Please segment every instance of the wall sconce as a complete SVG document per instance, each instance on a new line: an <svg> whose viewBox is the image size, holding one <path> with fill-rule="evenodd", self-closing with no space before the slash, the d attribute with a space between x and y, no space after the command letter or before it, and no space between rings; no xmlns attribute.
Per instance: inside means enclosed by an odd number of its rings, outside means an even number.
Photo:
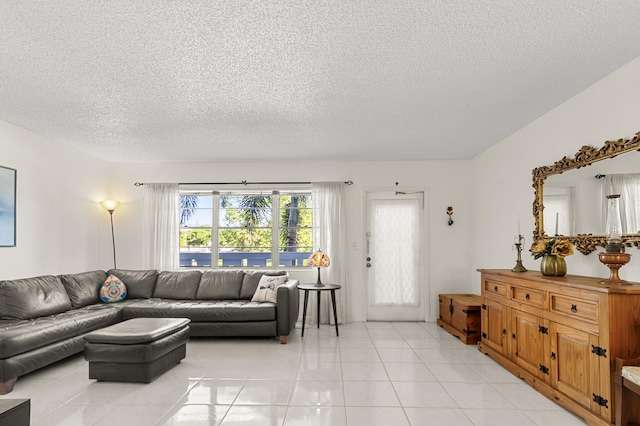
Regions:
<svg viewBox="0 0 640 426"><path fill-rule="evenodd" d="M454 222L452 219L453 212L453 208L452 206L448 206L446 212L449 217L448 220L448 225L451 226Z"/></svg>
<svg viewBox="0 0 640 426"><path fill-rule="evenodd" d="M110 216L111 229L112 237L113 257L114 263L114 270L116 267L116 255L115 240L114 233L113 216L113 212L119 207L120 203L119 201L111 200L103 200L105 201L100 201L100 205L109 212Z"/></svg>

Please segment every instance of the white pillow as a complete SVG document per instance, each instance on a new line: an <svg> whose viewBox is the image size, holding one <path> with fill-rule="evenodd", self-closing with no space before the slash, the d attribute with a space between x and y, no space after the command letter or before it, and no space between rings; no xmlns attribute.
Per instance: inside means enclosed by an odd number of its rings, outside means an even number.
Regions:
<svg viewBox="0 0 640 426"><path fill-rule="evenodd" d="M276 303L277 287L285 283L287 278L287 277L283 275L277 276L271 276L263 275L260 280L258 284L257 288L251 300L253 302L269 302Z"/></svg>

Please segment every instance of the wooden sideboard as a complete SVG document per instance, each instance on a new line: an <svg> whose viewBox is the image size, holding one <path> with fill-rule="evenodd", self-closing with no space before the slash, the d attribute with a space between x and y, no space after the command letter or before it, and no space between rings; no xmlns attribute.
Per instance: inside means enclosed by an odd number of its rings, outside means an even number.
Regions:
<svg viewBox="0 0 640 426"><path fill-rule="evenodd" d="M480 351L490 356L513 374L522 378L539 392L583 418L591 425L612 425L615 419L615 407L613 378L616 357L627 358L640 355L640 284L624 285L605 285L598 283L601 279L580 276L548 277L532 271L521 273L504 270L479 269L481 276L482 303L481 310L481 340L478 346Z"/></svg>

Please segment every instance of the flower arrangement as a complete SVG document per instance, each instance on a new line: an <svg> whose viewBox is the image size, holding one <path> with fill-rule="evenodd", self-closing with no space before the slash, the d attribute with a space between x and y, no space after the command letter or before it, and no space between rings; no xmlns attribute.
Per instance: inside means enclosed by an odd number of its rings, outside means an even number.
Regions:
<svg viewBox="0 0 640 426"><path fill-rule="evenodd" d="M551 239L539 240L534 242L530 250L535 259L537 259L546 255L551 255L558 256L563 258L574 253L573 244L567 240L557 239Z"/></svg>

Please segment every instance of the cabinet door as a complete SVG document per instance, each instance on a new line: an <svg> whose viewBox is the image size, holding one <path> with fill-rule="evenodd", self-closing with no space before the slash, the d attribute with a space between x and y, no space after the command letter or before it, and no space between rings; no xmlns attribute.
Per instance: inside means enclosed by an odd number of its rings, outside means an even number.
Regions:
<svg viewBox="0 0 640 426"><path fill-rule="evenodd" d="M548 348L548 327L545 327L545 321L539 316L513 309L511 311L511 347L510 351L514 361L517 365L533 375L538 377L544 381L549 382L549 367L547 359L545 356L545 344Z"/></svg>
<svg viewBox="0 0 640 426"><path fill-rule="evenodd" d="M610 395L600 395L598 378L599 374L599 356L592 352L592 347L598 347L598 336L563 325L551 322L550 326L551 374L551 383L552 387L567 395L585 407L596 413L608 418L612 401Z"/></svg>
<svg viewBox="0 0 640 426"><path fill-rule="evenodd" d="M483 344L501 354L507 357L506 342L506 308L503 304L487 298L485 298L482 306L481 315L481 328L482 332L481 336Z"/></svg>

